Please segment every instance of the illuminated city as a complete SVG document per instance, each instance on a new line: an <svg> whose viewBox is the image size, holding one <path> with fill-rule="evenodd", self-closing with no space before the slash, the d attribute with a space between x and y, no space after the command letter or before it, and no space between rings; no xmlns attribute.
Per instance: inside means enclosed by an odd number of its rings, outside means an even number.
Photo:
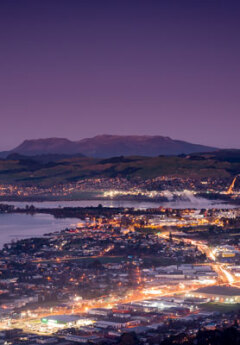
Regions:
<svg viewBox="0 0 240 345"><path fill-rule="evenodd" d="M6 332L14 329L21 330L26 338L54 337L74 342L101 342L103 338L118 339L123 333L135 332L148 338L155 332L167 327L169 320L183 325L194 320L205 327L211 318L216 324L226 321L213 310L220 307L234 311L240 300L240 254L239 235L236 231L240 223L240 208L212 209L176 209L159 207L143 209L131 208L105 208L100 205L92 208L76 208L70 209L80 221L76 225L61 231L51 233L41 238L28 238L4 244L0 254L1 274L1 329ZM1 212L5 214L52 213L54 209L38 209L33 206L20 208L7 203L1 205ZM69 209L62 207L58 210L67 218Z"/></svg>
<svg viewBox="0 0 240 345"><path fill-rule="evenodd" d="M240 125L239 68L240 0L0 0L0 296L0 345L83 345L240 345Z"/></svg>

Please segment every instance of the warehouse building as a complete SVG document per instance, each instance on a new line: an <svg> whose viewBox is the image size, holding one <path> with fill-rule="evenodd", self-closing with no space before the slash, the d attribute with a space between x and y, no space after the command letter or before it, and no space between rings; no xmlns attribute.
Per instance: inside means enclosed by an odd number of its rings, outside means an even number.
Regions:
<svg viewBox="0 0 240 345"><path fill-rule="evenodd" d="M68 327L77 326L88 325L93 323L93 321L87 318L83 318L82 316L74 315L50 315L52 316L47 316L42 318L41 321L44 324L54 327Z"/></svg>

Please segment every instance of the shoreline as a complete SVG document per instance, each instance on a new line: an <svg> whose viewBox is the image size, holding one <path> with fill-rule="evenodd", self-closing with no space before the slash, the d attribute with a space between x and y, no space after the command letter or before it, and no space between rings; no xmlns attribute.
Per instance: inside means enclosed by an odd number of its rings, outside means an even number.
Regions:
<svg viewBox="0 0 240 345"><path fill-rule="evenodd" d="M89 192L85 192L74 194L54 196L46 195L34 195L34 194L26 196L16 195L7 196L5 195L0 195L0 203L13 202L30 202L34 203L47 202L77 202L90 201L113 202L134 202L139 203L143 202L150 203L161 203L184 202L192 202L192 198L199 200L203 199L207 201L218 202L223 202L235 205L240 205L240 198L232 198L231 195L219 193L211 192L201 192L189 191L190 195L185 195L185 190L172 195L172 197L163 195L153 196L152 197L145 195L141 194L137 195L132 195L104 196L103 191L95 192Z"/></svg>

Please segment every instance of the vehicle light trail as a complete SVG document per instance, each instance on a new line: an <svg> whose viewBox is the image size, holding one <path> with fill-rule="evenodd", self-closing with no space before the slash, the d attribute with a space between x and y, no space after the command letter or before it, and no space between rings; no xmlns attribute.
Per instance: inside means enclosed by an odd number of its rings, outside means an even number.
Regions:
<svg viewBox="0 0 240 345"><path fill-rule="evenodd" d="M212 268L213 268L218 275L220 282L226 284L233 285L233 284L238 282L233 274L232 274L225 268L225 264L221 263L217 263L216 250L216 248L211 248L205 244L200 241L193 240L189 239L181 239L181 241L184 241L193 245L197 246L200 251L205 254L208 259L215 263L211 263ZM167 234L159 234L159 237L167 238ZM179 241L179 239L175 239L173 240Z"/></svg>
<svg viewBox="0 0 240 345"><path fill-rule="evenodd" d="M229 284L233 284L235 281L234 276L228 271L222 267L220 267L221 272L222 271L226 278Z"/></svg>

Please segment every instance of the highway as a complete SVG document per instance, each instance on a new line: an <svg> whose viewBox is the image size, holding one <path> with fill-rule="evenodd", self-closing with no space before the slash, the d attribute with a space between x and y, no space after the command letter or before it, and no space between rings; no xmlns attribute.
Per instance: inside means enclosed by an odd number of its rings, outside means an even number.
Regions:
<svg viewBox="0 0 240 345"><path fill-rule="evenodd" d="M86 313L91 308L111 308L119 304L134 302L156 297L170 296L176 294L186 293L204 286L212 285L214 283L210 281L208 282L192 281L189 287L181 283L174 285L164 286L164 288L158 285L149 288L145 287L139 287L133 291L129 291L124 297L114 295L94 300L82 301L73 301L71 307L40 308L32 312L28 312L19 320L6 320L0 323L0 327L3 329L8 329L12 327L17 327L22 328L28 332L30 328L34 333L43 334L53 334L53 329L44 327L40 322L41 317L48 315L52 315L80 313ZM198 247L201 252L205 254L209 262L204 264L211 265L212 269L216 272L218 276L217 285L229 285L239 287L240 283L240 279L234 276L228 268L227 264L219 262L217 262L216 252L216 248L210 247L202 241L198 241L187 238L180 239L173 236L173 241L183 241ZM169 233L159 233L158 236L168 240L169 237ZM74 258L68 257L55 260L58 262L71 260ZM102 253L97 257L102 257ZM50 262L56 261L51 259Z"/></svg>
<svg viewBox="0 0 240 345"><path fill-rule="evenodd" d="M233 286L237 286L237 284L240 284L240 279L233 275L227 267L227 264L219 262L217 262L216 251L216 247L210 247L202 241L198 241L187 238L181 239L175 238L177 237L172 236L173 239L174 237L174 241L179 241L192 244L192 245L197 246L200 251L205 254L209 261L209 263L213 269L218 275L218 285L221 284L225 284ZM162 233L164 234L159 233L158 236L161 237L165 239L169 238L169 233Z"/></svg>

